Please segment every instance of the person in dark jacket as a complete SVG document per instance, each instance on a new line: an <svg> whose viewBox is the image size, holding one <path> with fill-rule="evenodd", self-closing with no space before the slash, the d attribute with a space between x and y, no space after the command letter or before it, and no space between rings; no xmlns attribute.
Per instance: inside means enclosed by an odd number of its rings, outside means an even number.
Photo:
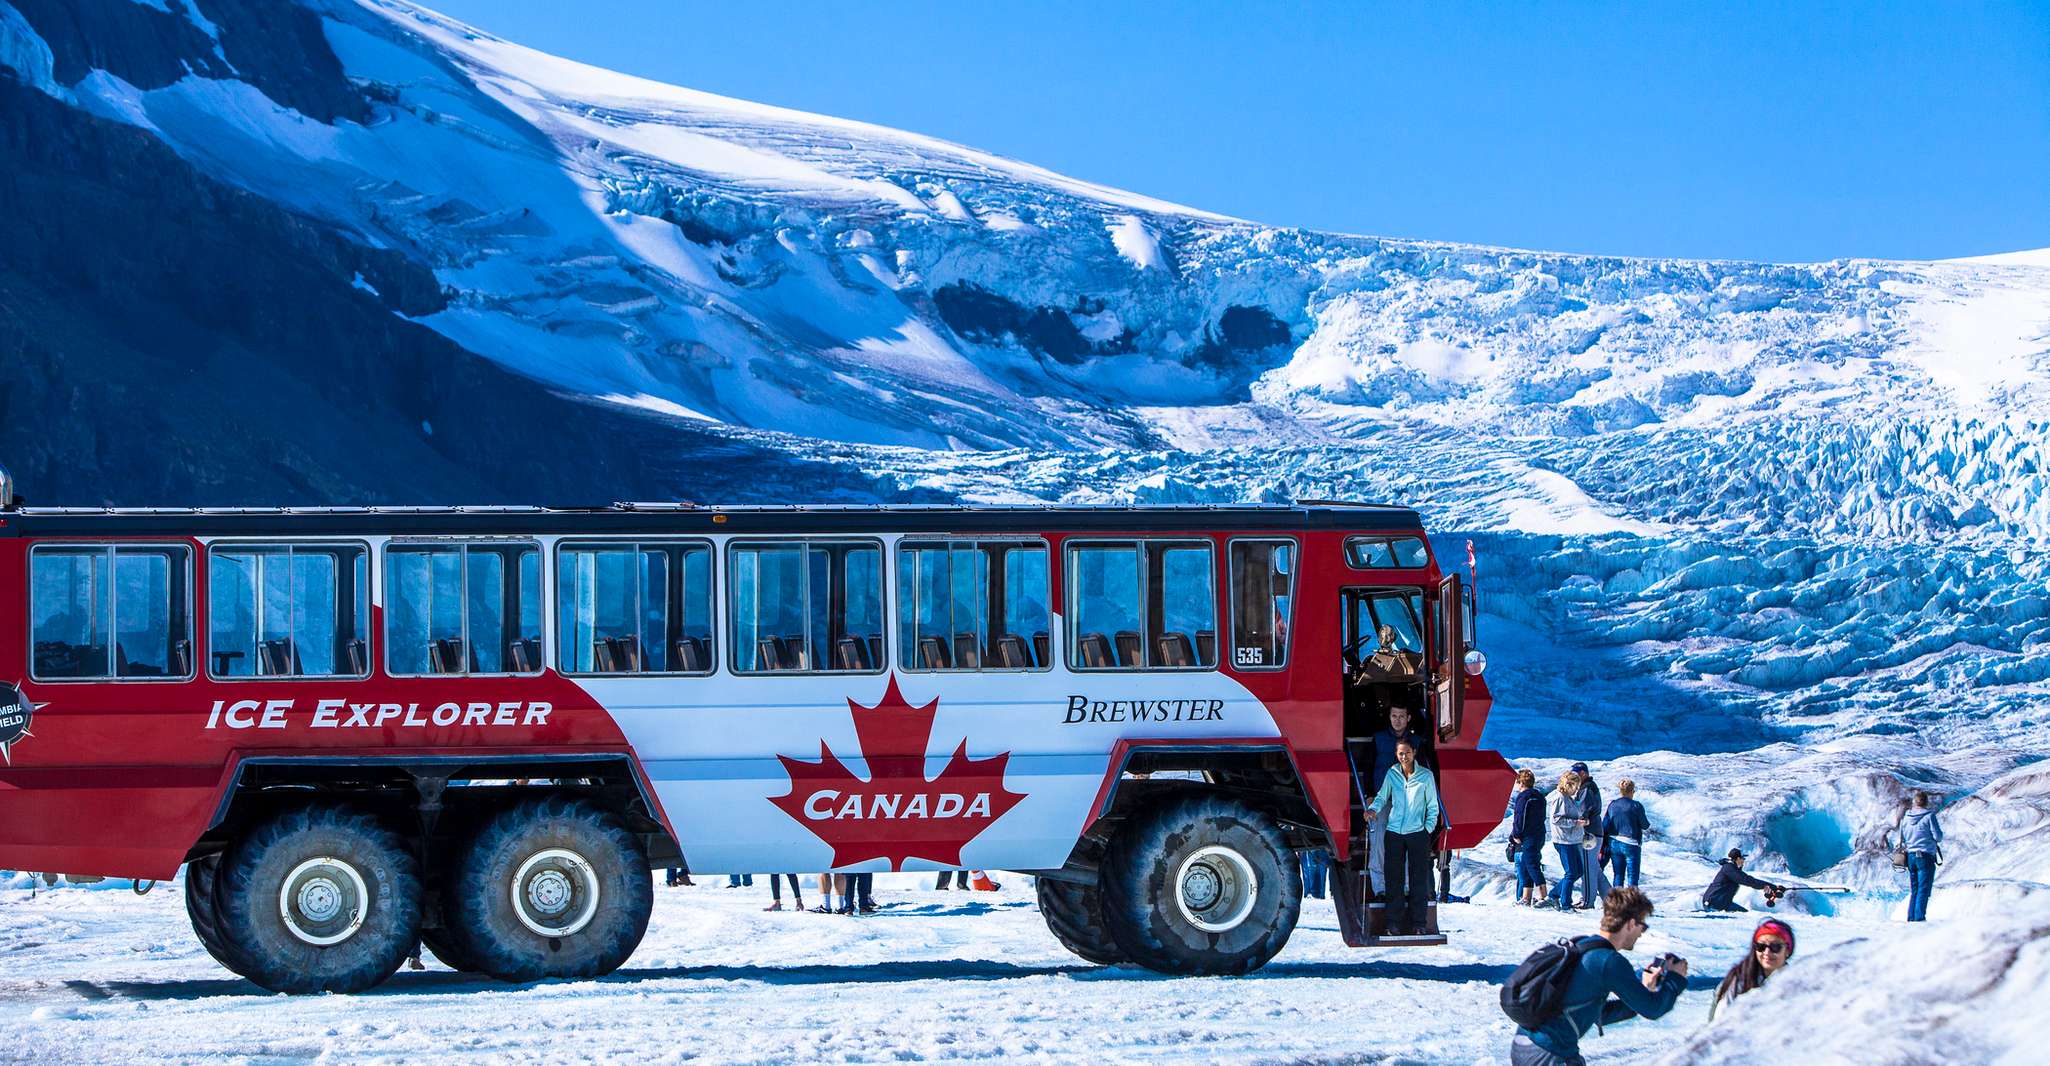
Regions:
<svg viewBox="0 0 2050 1066"><path fill-rule="evenodd" d="M1510 846L1516 862L1519 904L1533 906L1541 904L1546 896L1545 874L1542 864L1542 850L1547 838L1545 795L1535 787L1535 775L1530 769L1522 769L1517 772L1516 784L1509 813L1510 829Z"/></svg>
<svg viewBox="0 0 2050 1066"><path fill-rule="evenodd" d="M1518 1028L1510 1053L1511 1066L1585 1066L1578 1042L1591 1027L1618 1023L1637 1016L1657 1020L1672 1010L1687 985L1688 965L1683 958L1666 965L1662 958L1640 973L1621 952L1631 950L1645 931L1655 906L1638 888L1618 888L1604 899L1598 935L1580 938L1574 943L1583 950L1567 988L1564 1011L1535 1030Z"/></svg>
<svg viewBox="0 0 2050 1066"><path fill-rule="evenodd" d="M1782 886L1756 878L1742 870L1746 856L1739 848L1732 848L1725 859L1720 861L1716 875L1704 893L1701 902L1704 909L1709 911L1746 912L1747 908L1735 903L1735 894L1741 886L1759 889L1775 895L1786 892Z"/></svg>
<svg viewBox="0 0 2050 1066"><path fill-rule="evenodd" d="M1580 777L1581 787L1579 799L1585 812L1586 822L1582 845L1586 887L1596 901L1606 894L1610 886L1604 867L1605 842L1603 836L1604 811L1602 794L1585 763L1575 762L1570 769Z"/></svg>
<svg viewBox="0 0 2050 1066"><path fill-rule="evenodd" d="M1639 882L1642 846L1649 829L1648 818L1642 804L1634 799L1635 785L1631 779L1623 779L1618 784L1619 796L1609 804L1602 823L1603 833L1610 856L1614 885L1618 887L1635 887Z"/></svg>

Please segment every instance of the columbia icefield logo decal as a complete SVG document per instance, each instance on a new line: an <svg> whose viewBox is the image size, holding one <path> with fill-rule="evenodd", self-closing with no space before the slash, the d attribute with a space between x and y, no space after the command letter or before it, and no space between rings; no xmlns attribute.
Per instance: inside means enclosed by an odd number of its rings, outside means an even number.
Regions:
<svg viewBox="0 0 2050 1066"><path fill-rule="evenodd" d="M17 685L0 682L0 758L11 766L11 747L21 739L32 736L29 727L33 711L47 705L30 702Z"/></svg>

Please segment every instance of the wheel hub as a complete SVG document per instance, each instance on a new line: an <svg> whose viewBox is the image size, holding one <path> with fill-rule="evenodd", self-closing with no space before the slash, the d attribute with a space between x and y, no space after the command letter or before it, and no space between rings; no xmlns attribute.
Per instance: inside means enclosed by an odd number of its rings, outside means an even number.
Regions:
<svg viewBox="0 0 2050 1066"><path fill-rule="evenodd" d="M288 931L302 942L317 946L330 946L346 940L360 928L367 914L370 890L354 865L340 859L324 856L300 862L285 878L279 892L279 914Z"/></svg>
<svg viewBox="0 0 2050 1066"><path fill-rule="evenodd" d="M1236 850L1213 844L1197 850L1183 861L1175 879L1176 903L1183 917L1197 928L1210 932L1225 932L1242 924L1250 914L1258 895L1258 881L1250 861Z"/></svg>
<svg viewBox="0 0 2050 1066"><path fill-rule="evenodd" d="M522 863L511 880L511 900L516 915L526 928L540 936L563 937L581 931L595 916L600 896L597 873L589 861L571 849L551 848L534 854Z"/></svg>

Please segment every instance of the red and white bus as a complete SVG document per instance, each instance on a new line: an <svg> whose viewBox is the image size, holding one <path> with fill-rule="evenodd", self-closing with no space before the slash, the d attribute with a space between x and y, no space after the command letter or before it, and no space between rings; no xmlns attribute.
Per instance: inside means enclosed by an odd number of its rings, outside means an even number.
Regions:
<svg viewBox="0 0 2050 1066"><path fill-rule="evenodd" d="M1290 936L1300 905L1299 849L1329 848L1347 942L1384 943L1363 871L1371 735L1396 701L1425 711L1446 810L1442 847L1472 847L1499 821L1512 776L1499 755L1476 749L1490 702L1460 580L1434 560L1415 511L1386 505L1319 504L1214 507L696 506L194 509L0 508L0 867L162 880L183 866L194 931L222 964L276 991L358 990L381 982L422 942L450 965L513 980L606 973L632 953L649 919L653 868L686 862L695 873L1001 869L1032 873L1050 929L1083 958L1182 973L1239 973L1264 964Z"/></svg>

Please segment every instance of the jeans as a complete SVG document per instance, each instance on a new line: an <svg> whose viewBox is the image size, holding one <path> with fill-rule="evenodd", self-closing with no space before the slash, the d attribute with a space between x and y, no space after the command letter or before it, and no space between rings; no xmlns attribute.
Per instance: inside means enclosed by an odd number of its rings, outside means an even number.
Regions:
<svg viewBox="0 0 2050 1066"><path fill-rule="evenodd" d="M1543 841L1535 839L1522 841L1516 854L1517 880L1519 895L1525 890L1541 887L1545 884L1546 878L1542 862Z"/></svg>
<svg viewBox="0 0 2050 1066"><path fill-rule="evenodd" d="M1322 899L1326 897L1327 875L1330 858L1329 853L1320 847L1305 850L1299 853L1302 873L1303 892L1304 896Z"/></svg>
<svg viewBox="0 0 2050 1066"><path fill-rule="evenodd" d="M1907 868L1910 878L1910 895L1907 922L1925 922L1928 902L1933 889L1936 861L1936 856L1929 852L1914 851L1907 854Z"/></svg>
<svg viewBox="0 0 2050 1066"><path fill-rule="evenodd" d="M1638 885L1641 857L1640 844L1612 837L1609 841L1613 885L1617 887L1633 887Z"/></svg>
<svg viewBox="0 0 2050 1066"><path fill-rule="evenodd" d="M1386 900L1388 888L1385 882L1386 850L1386 818L1376 818L1367 829L1368 845L1367 868L1373 892Z"/></svg>
<svg viewBox="0 0 2050 1066"><path fill-rule="evenodd" d="M1554 849L1561 861L1563 873L1554 890L1557 905L1564 909L1572 909L1571 888L1576 881L1581 881L1583 901L1592 906L1591 885L1586 883L1586 853L1579 843L1567 844L1554 844Z"/></svg>
<svg viewBox="0 0 2050 1066"><path fill-rule="evenodd" d="M1610 886L1600 857L1601 839L1590 836L1583 843L1583 871L1590 902L1598 901L1605 897Z"/></svg>
<svg viewBox="0 0 2050 1066"><path fill-rule="evenodd" d="M1384 879L1387 887L1385 916L1388 926L1421 932L1428 923L1428 908L1432 898L1432 846L1434 834L1428 830L1414 833L1386 833Z"/></svg>
<svg viewBox="0 0 2050 1066"><path fill-rule="evenodd" d="M729 883L728 887L734 887L753 886L752 874L729 874Z"/></svg>
<svg viewBox="0 0 2050 1066"><path fill-rule="evenodd" d="M872 892L874 880L874 873L851 874L846 895L862 906L874 906Z"/></svg>

